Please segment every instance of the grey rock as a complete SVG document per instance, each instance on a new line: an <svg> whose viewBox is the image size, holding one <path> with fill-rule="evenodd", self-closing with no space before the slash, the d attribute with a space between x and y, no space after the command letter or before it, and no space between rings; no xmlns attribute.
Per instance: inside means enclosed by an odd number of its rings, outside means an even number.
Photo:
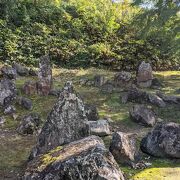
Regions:
<svg viewBox="0 0 180 180"><path fill-rule="evenodd" d="M114 84L113 83L108 81L109 82L107 82L101 86L101 92L106 93L113 93L114 89Z"/></svg>
<svg viewBox="0 0 180 180"><path fill-rule="evenodd" d="M135 88L130 88L127 93L125 93L122 97L122 101L123 103L132 102L139 103L143 103L148 101L149 97L148 93L144 92L146 91L138 90L140 89L133 87Z"/></svg>
<svg viewBox="0 0 180 180"><path fill-rule="evenodd" d="M71 82L67 82L59 96L58 100L51 111L47 118L47 119L38 138L37 144L32 151L30 158L31 159L34 157L60 145L66 144L73 141L77 140L89 135L89 130L87 124L88 120L85 114L85 110L83 101L80 99L75 91Z"/></svg>
<svg viewBox="0 0 180 180"><path fill-rule="evenodd" d="M156 118L155 114L151 109L146 107L147 106L141 105L134 105L130 110L129 112L130 116L131 119L136 122L142 124L146 126L150 126L150 127L154 126L156 122Z"/></svg>
<svg viewBox="0 0 180 180"><path fill-rule="evenodd" d="M133 87L135 88L130 88L127 93L124 94L121 98L122 102L125 103L129 102L142 103L149 103L153 105L155 105L159 107L165 107L166 105L166 104L163 100L163 99L156 95L149 93L145 92L147 91L138 90L140 89Z"/></svg>
<svg viewBox="0 0 180 180"><path fill-rule="evenodd" d="M4 79L0 80L0 106L2 106L4 108L12 104L15 99L17 95L17 91L14 81L8 79L2 78Z"/></svg>
<svg viewBox="0 0 180 180"><path fill-rule="evenodd" d="M15 79L16 79L17 75L17 73L15 69L11 67L7 66L5 66L1 68L1 72L3 77L8 79L12 79L10 80Z"/></svg>
<svg viewBox="0 0 180 180"><path fill-rule="evenodd" d="M42 56L40 59L39 66L38 77L39 81L37 83L37 91L39 95L47 96L52 88L53 84L52 69L50 64L50 60L49 56L45 55L47 56Z"/></svg>
<svg viewBox="0 0 180 180"><path fill-rule="evenodd" d="M149 101L150 103L159 107L163 107L161 108L166 107L166 104L163 100L163 99L158 96L153 94L149 94Z"/></svg>
<svg viewBox="0 0 180 180"><path fill-rule="evenodd" d="M140 147L143 152L157 157L163 157L180 158L180 124L171 122L169 123L160 123L155 126L152 130L151 132L150 132L142 139Z"/></svg>
<svg viewBox="0 0 180 180"><path fill-rule="evenodd" d="M152 72L152 68L150 64L149 63L145 63L144 61L139 65L137 73L137 84L141 87L150 87L152 83L153 76Z"/></svg>
<svg viewBox="0 0 180 180"><path fill-rule="evenodd" d="M109 151L105 147L103 141L99 138L95 136L89 136L89 137L76 141L64 146L60 146L54 149L47 154L42 155L37 157L28 164L23 180L82 180L124 180L123 174L119 168L113 157ZM46 161L45 162L46 158L50 158L50 162Z"/></svg>
<svg viewBox="0 0 180 180"><path fill-rule="evenodd" d="M87 117L89 121L96 121L100 118L99 117L98 111L95 105L87 104L85 104L85 112Z"/></svg>
<svg viewBox="0 0 180 180"><path fill-rule="evenodd" d="M139 150L137 144L137 142L135 134L119 132L115 132L113 135L112 140L110 146L110 151L114 157L116 161L120 163L125 164L132 166L138 161L139 157L138 158L139 154L138 152Z"/></svg>
<svg viewBox="0 0 180 180"><path fill-rule="evenodd" d="M35 113L31 113L27 115L23 117L23 118L18 128L17 127L17 132L24 135L33 134L39 129L41 123L41 119L39 115L40 114Z"/></svg>
<svg viewBox="0 0 180 180"><path fill-rule="evenodd" d="M94 85L97 87L101 87L105 82L105 77L101 75L96 75L94 78Z"/></svg>
<svg viewBox="0 0 180 180"><path fill-rule="evenodd" d="M180 96L170 95L166 95L159 91L156 93L162 100L163 98L163 102L164 101L171 104L180 104Z"/></svg>
<svg viewBox="0 0 180 180"><path fill-rule="evenodd" d="M6 120L4 117L0 117L0 126L3 126Z"/></svg>
<svg viewBox="0 0 180 180"><path fill-rule="evenodd" d="M106 136L111 134L109 124L107 120L99 120L97 121L88 121L88 123L90 130L90 134L93 135L102 136Z"/></svg>
<svg viewBox="0 0 180 180"><path fill-rule="evenodd" d="M18 63L14 63L13 66L13 67L16 71L19 76L28 76L29 75L29 71L28 68Z"/></svg>
<svg viewBox="0 0 180 180"><path fill-rule="evenodd" d="M8 105L10 106L5 107L4 112L5 115L14 115L12 114L16 113L16 108L12 105Z"/></svg>
<svg viewBox="0 0 180 180"><path fill-rule="evenodd" d="M17 103L24 108L28 110L32 110L33 106L32 101L30 99L23 97L18 97L17 99Z"/></svg>

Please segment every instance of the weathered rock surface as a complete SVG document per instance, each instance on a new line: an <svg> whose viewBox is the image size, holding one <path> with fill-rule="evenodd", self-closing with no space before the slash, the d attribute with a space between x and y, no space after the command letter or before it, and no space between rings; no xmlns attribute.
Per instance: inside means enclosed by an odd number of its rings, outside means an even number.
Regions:
<svg viewBox="0 0 180 180"><path fill-rule="evenodd" d="M16 97L17 95L17 91L14 81L8 79L2 78L4 79L0 80L0 106L2 106L4 108L12 104L12 103Z"/></svg>
<svg viewBox="0 0 180 180"><path fill-rule="evenodd" d="M17 75L17 73L15 69L14 68L7 66L5 66L1 68L1 71L3 78L10 79L16 79Z"/></svg>
<svg viewBox="0 0 180 180"><path fill-rule="evenodd" d="M37 93L37 83L33 81L28 81L26 82L25 82L22 88L22 91L27 95L32 95Z"/></svg>
<svg viewBox="0 0 180 180"><path fill-rule="evenodd" d="M148 98L149 96L148 100L150 103L159 107L163 107L162 108L166 106L166 104L163 100L163 99L158 96L153 94L149 94Z"/></svg>
<svg viewBox="0 0 180 180"><path fill-rule="evenodd" d="M164 99L162 100L164 101L171 104L180 104L180 96L177 96L173 95L175 96L171 95L166 95L159 91L156 93L160 98Z"/></svg>
<svg viewBox="0 0 180 180"><path fill-rule="evenodd" d="M3 126L6 120L4 117L0 117L0 126Z"/></svg>
<svg viewBox="0 0 180 180"><path fill-rule="evenodd" d="M109 124L107 120L98 120L96 121L88 121L88 123L90 130L90 134L93 135L102 136L106 136L111 134Z"/></svg>
<svg viewBox="0 0 180 180"><path fill-rule="evenodd" d="M83 101L79 98L74 89L71 82L67 82L64 87L61 93L57 102L54 106L47 119L38 138L38 141L31 154L30 159L34 157L60 145L66 144L71 142L82 138L89 135L89 130L87 124L88 120L85 114L84 105Z"/></svg>
<svg viewBox="0 0 180 180"><path fill-rule="evenodd" d="M23 97L18 97L17 99L17 103L24 108L28 110L31 110L33 107L32 101L30 99Z"/></svg>
<svg viewBox="0 0 180 180"><path fill-rule="evenodd" d="M31 113L27 115L23 117L23 118L18 128L17 127L17 132L21 134L27 135L28 134L32 134L38 130L40 126L41 120L40 116L36 113Z"/></svg>
<svg viewBox="0 0 180 180"><path fill-rule="evenodd" d="M163 157L180 158L180 124L171 122L169 123L163 124L165 123L160 123L155 126L152 131L147 134L147 136L142 139L140 147L143 152L151 155L159 157Z"/></svg>
<svg viewBox="0 0 180 180"><path fill-rule="evenodd" d="M110 151L114 157L116 161L123 164L127 164L131 166L133 166L134 162L135 164L138 158L138 151L136 139L135 134L131 134L120 132L115 132L113 135L111 144L110 145Z"/></svg>
<svg viewBox="0 0 180 180"><path fill-rule="evenodd" d="M114 79L114 83L115 87L126 88L130 87L132 83L131 79L132 77L131 73L124 71L122 71L120 72L116 74L115 73Z"/></svg>
<svg viewBox="0 0 180 180"><path fill-rule="evenodd" d="M146 91L138 90L140 89L133 87L135 88L130 88L126 94L122 97L122 102L124 103L129 102L142 103L147 102L149 97L148 98L148 93L144 92Z"/></svg>
<svg viewBox="0 0 180 180"><path fill-rule="evenodd" d="M12 105L10 105L4 108L4 114L7 115L12 115L16 113L16 108Z"/></svg>
<svg viewBox="0 0 180 180"><path fill-rule="evenodd" d="M166 104L163 100L163 99L156 95L148 93L144 91L140 90L137 88L132 88L128 90L128 92L121 97L123 103L127 103L129 100L129 102L142 103L149 103L153 105L155 105L161 107L165 107L166 105Z"/></svg>
<svg viewBox="0 0 180 180"><path fill-rule="evenodd" d="M90 136L78 141L76 141L62 147L60 146L46 154L36 157L33 161L29 162L28 166L24 175L23 180L82 180L125 180L122 173L110 152L106 149L101 139L95 136Z"/></svg>
<svg viewBox="0 0 180 180"><path fill-rule="evenodd" d="M101 75L96 75L94 78L94 85L97 87L101 87L105 82L105 77Z"/></svg>
<svg viewBox="0 0 180 180"><path fill-rule="evenodd" d="M129 112L130 116L131 119L136 122L142 124L146 126L150 126L150 127L154 126L156 122L156 118L155 114L151 109L146 107L147 106L141 105L134 105L130 110Z"/></svg>
<svg viewBox="0 0 180 180"><path fill-rule="evenodd" d="M152 68L150 64L149 63L145 63L144 61L139 65L137 75L137 84L141 87L150 87L152 83L153 76L152 72Z"/></svg>
<svg viewBox="0 0 180 180"><path fill-rule="evenodd" d="M49 56L42 56L40 59L39 66L39 70L38 75L39 81L37 82L37 86L38 94L43 95L48 95L52 87L53 83L52 72L52 68L51 68Z"/></svg>
<svg viewBox="0 0 180 180"><path fill-rule="evenodd" d="M111 82L107 82L101 86L101 92L106 93L112 93L114 89L114 84Z"/></svg>
<svg viewBox="0 0 180 180"><path fill-rule="evenodd" d="M87 104L85 104L85 112L88 119L88 121L96 121L100 118L99 117L98 111L95 105Z"/></svg>
<svg viewBox="0 0 180 180"><path fill-rule="evenodd" d="M20 64L16 63L15 64L14 62L13 67L16 71L19 76L28 76L29 75L29 71L28 68Z"/></svg>

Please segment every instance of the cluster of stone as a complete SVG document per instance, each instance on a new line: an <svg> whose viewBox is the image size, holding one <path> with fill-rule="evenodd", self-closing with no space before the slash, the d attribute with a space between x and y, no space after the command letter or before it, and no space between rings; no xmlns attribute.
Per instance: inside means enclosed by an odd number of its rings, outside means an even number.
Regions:
<svg viewBox="0 0 180 180"><path fill-rule="evenodd" d="M111 153L106 149L104 143L98 136L102 136L110 134L108 123L106 120L98 120L98 113L96 107L91 105L85 105L81 98L77 94L71 82L67 82L60 94L58 100L54 106L42 128L41 132L38 137L37 144L33 149L30 156L28 165L23 180L46 179L68 179L72 180L87 179L93 180L94 179L117 180L124 180L123 174L119 168ZM31 131L34 127L32 123L33 119L32 117L25 117L24 122L19 130ZM48 155L51 160L50 162L45 162L44 160ZM89 136L95 133L97 136Z"/></svg>

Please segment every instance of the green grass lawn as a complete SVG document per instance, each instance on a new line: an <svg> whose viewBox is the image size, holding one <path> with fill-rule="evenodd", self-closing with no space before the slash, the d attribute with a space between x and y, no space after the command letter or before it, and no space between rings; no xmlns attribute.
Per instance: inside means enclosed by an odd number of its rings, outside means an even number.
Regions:
<svg viewBox="0 0 180 180"><path fill-rule="evenodd" d="M106 94L101 93L98 88L86 86L81 86L77 83L80 78L85 77L90 79L94 77L94 75L99 74L104 75L108 79L112 79L115 73L113 72L91 68L86 70L82 69L78 70L58 69L53 69L54 81L54 86L57 88L62 88L64 84L67 80L72 80L74 83L76 91L79 92L85 103L90 103L96 105L100 114L100 118L109 117L113 120L112 127L114 131L120 130L118 131L137 133L139 143L141 139L151 128L146 128L131 121L129 118L128 110L134 104L132 103L122 104L120 98L123 92L118 93ZM32 112L38 112L45 122L47 116L57 99L56 97L50 96L45 97L34 95L29 97L33 102L33 107L32 111L28 111L16 105L18 118L15 120L5 115L7 121L4 127L0 128L0 177L6 178L16 176L20 173L21 174L25 163L28 157L29 153L35 142L36 136L18 136L15 131L23 115ZM141 170L134 170L126 166L119 165L125 173L128 179L140 179L145 180L156 179L156 180L177 178L175 177L180 175L180 162L168 159L162 159L150 158L150 162L152 163L152 167L148 169L140 171ZM154 75L160 79L164 86L161 90L167 94L176 94L175 91L180 88L180 71L169 71L167 72L155 72ZM153 107L156 113L161 118L165 121L171 121L180 123L180 111L179 107L171 105L164 108ZM19 94L22 95L21 88L25 81L33 79L30 77L18 78L16 82L18 88ZM111 137L106 137L104 140L107 147L108 147ZM155 90L151 89L146 89L154 94ZM0 116L3 114L0 111Z"/></svg>

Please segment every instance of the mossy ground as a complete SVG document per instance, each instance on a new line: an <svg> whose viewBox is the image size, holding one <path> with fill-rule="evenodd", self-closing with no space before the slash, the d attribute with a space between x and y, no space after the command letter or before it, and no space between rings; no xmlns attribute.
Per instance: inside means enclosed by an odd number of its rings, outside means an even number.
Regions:
<svg viewBox="0 0 180 180"><path fill-rule="evenodd" d="M96 74L103 74L107 79L111 79L115 73L115 72L108 71L92 68L87 70L81 69L77 70L59 69L53 69L54 79L54 86L60 89L67 80L71 80L74 82L76 90L77 90L86 103L95 104L98 108L99 113L101 118L110 117L113 121L112 126L114 131L119 130L125 132L137 133L139 141L151 128L145 128L133 122L129 118L128 109L133 105L132 103L122 104L120 98L123 92L108 94L101 93L98 88L87 86L80 86L77 82L81 77L92 78ZM28 157L29 153L35 142L36 136L19 136L15 131L23 115L32 112L38 112L44 121L57 99L56 97L52 96L42 97L34 94L33 96L29 97L33 102L33 107L32 111L28 111L16 105L18 118L14 121L12 117L5 116L7 121L4 127L0 128L0 175L1 179L17 179L18 175L22 173L24 165ZM143 171L130 169L129 167L120 165L120 166L125 173L128 179L140 179L144 180L155 179L160 180L165 177L174 177L173 173L178 174L180 171L180 162L168 159L159 159L151 157L148 161L152 163L152 168ZM160 79L164 86L161 90L167 94L176 94L177 96L176 90L180 88L180 71L170 71L166 72L155 72L154 75ZM180 123L180 112L179 107L171 105L165 108L161 108L153 107L157 115L165 121L171 121ZM21 91L21 88L25 81L34 79L30 77L24 77L22 78L18 78L16 82L18 88L19 94L24 96ZM111 137L104 138L105 143L108 147ZM154 94L156 90L150 89L146 89ZM3 115L0 111L0 116ZM169 176L171 173L173 176Z"/></svg>

